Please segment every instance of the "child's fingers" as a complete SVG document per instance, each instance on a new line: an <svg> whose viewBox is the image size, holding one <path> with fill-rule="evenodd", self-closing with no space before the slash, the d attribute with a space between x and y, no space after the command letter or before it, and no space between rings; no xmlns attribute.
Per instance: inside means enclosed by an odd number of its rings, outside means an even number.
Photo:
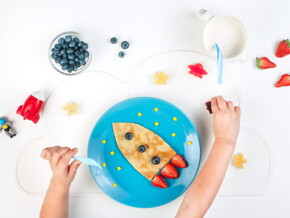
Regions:
<svg viewBox="0 0 290 218"><path fill-rule="evenodd" d="M60 146L55 146L53 147L48 147L43 149L41 153L41 157L46 160L50 161L53 153L56 149L60 148Z"/></svg>
<svg viewBox="0 0 290 218"><path fill-rule="evenodd" d="M234 111L238 113L240 116L241 111L239 106L235 106L234 109Z"/></svg>
<svg viewBox="0 0 290 218"><path fill-rule="evenodd" d="M226 104L228 109L232 111L234 111L234 105L232 101L227 101Z"/></svg>
<svg viewBox="0 0 290 218"><path fill-rule="evenodd" d="M76 160L74 160L69 166L69 171L68 175L71 180L74 179L75 176L78 168L80 165L82 163Z"/></svg>
<svg viewBox="0 0 290 218"><path fill-rule="evenodd" d="M216 98L212 98L211 101L211 108L213 113L215 113L219 111L218 104L217 103L217 99Z"/></svg>
<svg viewBox="0 0 290 218"><path fill-rule="evenodd" d="M223 110L227 108L226 102L224 98L221 96L219 96L215 99L217 99L218 106L220 110Z"/></svg>
<svg viewBox="0 0 290 218"><path fill-rule="evenodd" d="M63 170L67 168L71 159L78 151L78 149L76 148L74 148L69 150L64 154L63 154L58 164L59 167L63 169Z"/></svg>
<svg viewBox="0 0 290 218"><path fill-rule="evenodd" d="M68 147L62 147L58 148L53 152L51 160L51 167L56 167L63 155L69 151L71 149Z"/></svg>

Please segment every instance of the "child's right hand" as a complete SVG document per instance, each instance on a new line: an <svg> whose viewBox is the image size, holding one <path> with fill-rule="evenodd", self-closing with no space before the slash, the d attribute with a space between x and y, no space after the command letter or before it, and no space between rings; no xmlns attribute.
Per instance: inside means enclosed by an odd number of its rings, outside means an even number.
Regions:
<svg viewBox="0 0 290 218"><path fill-rule="evenodd" d="M42 150L41 156L43 159L48 160L53 174L51 182L52 182L56 185L62 188L66 188L68 189L76 174L77 169L80 165L80 161L74 160L70 165L69 163L72 157L78 152L77 148L71 149L67 147L53 146L55 147L49 147Z"/></svg>
<svg viewBox="0 0 290 218"><path fill-rule="evenodd" d="M229 101L226 102L224 98L220 96L211 99L211 107L213 114L213 124L215 139L218 142L220 142L231 145L231 146L235 146L240 126L240 107L236 106L234 106L233 102Z"/></svg>

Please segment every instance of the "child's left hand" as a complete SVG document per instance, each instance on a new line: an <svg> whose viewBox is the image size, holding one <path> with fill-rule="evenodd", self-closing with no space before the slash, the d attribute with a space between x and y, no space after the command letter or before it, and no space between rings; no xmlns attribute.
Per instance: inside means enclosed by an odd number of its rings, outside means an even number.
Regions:
<svg viewBox="0 0 290 218"><path fill-rule="evenodd" d="M71 149L68 147L53 146L55 147L49 147L42 150L41 156L43 159L48 160L53 174L51 182L60 187L63 188L69 189L70 186L76 174L77 170L80 165L80 161L74 160L70 165L69 163L72 157L78 152L78 148Z"/></svg>

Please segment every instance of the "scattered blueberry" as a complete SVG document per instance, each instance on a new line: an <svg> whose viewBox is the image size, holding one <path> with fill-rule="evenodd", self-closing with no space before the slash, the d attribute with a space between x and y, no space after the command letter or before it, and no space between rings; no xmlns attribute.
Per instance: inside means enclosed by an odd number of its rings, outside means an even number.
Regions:
<svg viewBox="0 0 290 218"><path fill-rule="evenodd" d="M154 156L152 159L152 163L155 165L159 164L160 162L160 158L158 156Z"/></svg>
<svg viewBox="0 0 290 218"><path fill-rule="evenodd" d="M65 41L68 42L70 42L72 40L72 36L70 35L66 35L65 37Z"/></svg>
<svg viewBox="0 0 290 218"><path fill-rule="evenodd" d="M125 57L125 53L122 51L120 51L118 55L120 58L124 58Z"/></svg>
<svg viewBox="0 0 290 218"><path fill-rule="evenodd" d="M127 41L123 41L121 44L121 47L124 49L128 49L129 47L129 43Z"/></svg>
<svg viewBox="0 0 290 218"><path fill-rule="evenodd" d="M64 37L59 38L57 42L51 50L51 54L50 55L51 59L60 65L62 70L66 71L70 73L73 71L77 71L81 66L85 66L89 57L90 53L86 50L89 48L88 44L82 41L77 37L74 37L70 35L67 35Z"/></svg>
<svg viewBox="0 0 290 218"><path fill-rule="evenodd" d="M125 135L125 139L130 140L133 138L133 134L129 132L128 131Z"/></svg>
<svg viewBox="0 0 290 218"><path fill-rule="evenodd" d="M142 145L141 145L138 147L138 151L142 153L146 151L146 146Z"/></svg>
<svg viewBox="0 0 290 218"><path fill-rule="evenodd" d="M116 37L112 37L110 41L111 41L112 44L116 44L118 40L117 39Z"/></svg>

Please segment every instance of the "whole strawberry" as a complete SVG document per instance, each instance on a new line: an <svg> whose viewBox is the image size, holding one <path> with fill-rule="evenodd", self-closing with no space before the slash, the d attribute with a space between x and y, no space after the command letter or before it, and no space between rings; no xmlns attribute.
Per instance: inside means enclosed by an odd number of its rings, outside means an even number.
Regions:
<svg viewBox="0 0 290 218"><path fill-rule="evenodd" d="M263 58L256 58L256 65L259 69L263 69L274 68L276 67L276 64L272 62L266 57L261 57Z"/></svg>
<svg viewBox="0 0 290 218"><path fill-rule="evenodd" d="M276 56L280 58L290 54L290 42L287 38L286 40L281 41L278 46L276 53Z"/></svg>

